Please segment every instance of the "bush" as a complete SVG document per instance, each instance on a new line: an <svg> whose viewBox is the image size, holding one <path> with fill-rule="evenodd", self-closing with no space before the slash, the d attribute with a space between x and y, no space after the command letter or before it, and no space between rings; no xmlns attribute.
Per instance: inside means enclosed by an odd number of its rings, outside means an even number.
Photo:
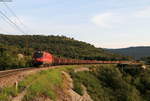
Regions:
<svg viewBox="0 0 150 101"><path fill-rule="evenodd" d="M109 100L109 96L107 96L107 93L106 95L101 85L99 80L96 78L95 77L92 73L88 72L79 72L77 73L71 73L71 77L73 78L74 82L74 91L75 91L81 95L83 94L83 90L81 86L82 85L84 85L87 89L88 92L91 96L94 101L111 101Z"/></svg>
<svg viewBox="0 0 150 101"><path fill-rule="evenodd" d="M149 93L149 79L144 77L146 79L144 80L143 78L144 84L141 84L141 80L135 79L135 77L134 76L127 73L123 73L126 71L122 71L112 65L113 66L105 66L105 65L102 67L92 67L95 68L93 72L85 72L71 73L72 77L74 81L74 89L79 93L81 93L79 88L80 88L82 84L86 87L88 92L94 101L148 101L150 100L145 100L149 98L149 96L147 96ZM140 87L144 87L142 89L146 90L145 95L143 94L142 96L142 92L139 89ZM133 84L133 83L135 80L137 84L140 84L138 89L137 87L139 86L134 84ZM148 88L145 88L146 86ZM145 96L144 98L142 97ZM140 72L139 74L141 74ZM77 87L76 85L77 83ZM144 86L145 84L145 87Z"/></svg>
<svg viewBox="0 0 150 101"><path fill-rule="evenodd" d="M14 54L10 52L6 51L7 52L4 52L2 56L0 58L0 68L1 66L0 70L13 69L18 68L22 68L26 67L31 66L31 58L29 57L25 57L21 59L18 59L18 58L17 54Z"/></svg>

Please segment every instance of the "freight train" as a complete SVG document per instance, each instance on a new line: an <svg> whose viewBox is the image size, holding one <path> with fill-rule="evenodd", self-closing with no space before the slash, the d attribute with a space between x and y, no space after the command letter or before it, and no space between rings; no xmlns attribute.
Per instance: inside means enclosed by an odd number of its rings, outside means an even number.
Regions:
<svg viewBox="0 0 150 101"><path fill-rule="evenodd" d="M71 59L63 58L54 56L48 52L42 51L38 51L34 53L33 56L33 65L36 66L43 66L58 65L67 65L82 64L129 64L132 62L130 61L106 61L90 60L85 60Z"/></svg>

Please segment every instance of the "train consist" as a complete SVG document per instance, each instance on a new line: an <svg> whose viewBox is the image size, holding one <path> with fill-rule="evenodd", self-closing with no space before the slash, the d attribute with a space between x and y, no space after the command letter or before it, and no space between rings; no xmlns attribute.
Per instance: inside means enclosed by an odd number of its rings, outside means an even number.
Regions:
<svg viewBox="0 0 150 101"><path fill-rule="evenodd" d="M34 66L38 66L43 65L43 66L56 65L66 65L81 64L129 64L132 62L130 61L104 61L90 60L86 60L70 59L58 57L56 57L51 54L47 52L42 51L38 51L34 53L33 56L33 64Z"/></svg>

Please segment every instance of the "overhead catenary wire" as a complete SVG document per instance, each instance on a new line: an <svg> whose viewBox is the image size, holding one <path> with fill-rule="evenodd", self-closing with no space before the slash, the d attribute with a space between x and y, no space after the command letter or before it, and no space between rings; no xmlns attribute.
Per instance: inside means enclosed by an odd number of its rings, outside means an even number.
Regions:
<svg viewBox="0 0 150 101"><path fill-rule="evenodd" d="M12 24L12 22L11 24L8 20L7 21L5 17L0 14L0 18L5 22L12 28L15 30L17 29L15 28L14 27ZM9 32L4 29L7 27L4 28L3 29L1 25L0 27L0 31L6 33L4 34L9 34ZM8 12L6 10L1 8L1 10L4 11L2 12L6 14ZM1 5L1 7L2 7L2 6ZM2 23L1 22L1 24L2 24ZM3 26L4 26L4 25L3 24ZM2 34L2 33L1 32L1 34Z"/></svg>
<svg viewBox="0 0 150 101"><path fill-rule="evenodd" d="M4 5L8 10L16 19L26 30L30 31L28 26L23 23L22 21L15 13L7 4L8 3L3 2Z"/></svg>
<svg viewBox="0 0 150 101"><path fill-rule="evenodd" d="M11 23L7 20L1 15L0 16L4 22L5 22L15 30L17 29L11 24L13 23ZM2 27L1 29L3 30ZM7 34L9 33L8 31Z"/></svg>
<svg viewBox="0 0 150 101"><path fill-rule="evenodd" d="M17 30L25 35L26 34L23 29L14 22L6 15L0 10L0 14L2 15L3 20L4 20L9 24L14 28L15 26L15 30L16 28ZM28 55L28 41L29 40L25 39L25 45L26 49L25 54ZM12 25L13 25L13 26L12 26Z"/></svg>
<svg viewBox="0 0 150 101"><path fill-rule="evenodd" d="M4 5L7 10L8 11L13 15L16 20L16 21L11 20L4 12L0 11L0 14L4 17L5 17L4 21L6 19L9 21L7 21L14 29L14 27L19 31L25 35L26 35L30 32L31 34L31 31L29 27L25 25L22 21L15 13L7 4L8 3L3 2ZM25 40L26 54L27 54L29 50L28 47L29 49L29 43L26 37ZM28 33L25 32L29 31L28 32Z"/></svg>
<svg viewBox="0 0 150 101"><path fill-rule="evenodd" d="M8 19L10 18L6 15L0 10L0 13L3 17L7 19L7 21L8 21L13 25L14 25L17 30L24 34L27 34L22 30L23 29L14 22L10 19Z"/></svg>

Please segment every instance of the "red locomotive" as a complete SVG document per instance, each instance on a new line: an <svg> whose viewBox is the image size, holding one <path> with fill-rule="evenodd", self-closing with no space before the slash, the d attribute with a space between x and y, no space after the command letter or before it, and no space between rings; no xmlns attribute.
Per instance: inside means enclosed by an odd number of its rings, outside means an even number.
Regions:
<svg viewBox="0 0 150 101"><path fill-rule="evenodd" d="M71 59L56 57L51 54L47 52L42 51L38 51L34 53L33 56L33 65L37 66L42 65L46 66L53 65L67 65L71 64L69 65L76 64L113 64L126 63L130 63L130 61L104 61L90 60L83 60Z"/></svg>
<svg viewBox="0 0 150 101"><path fill-rule="evenodd" d="M53 57L50 53L41 51L38 51L34 53L33 56L33 63L35 66L40 65L48 65L52 64L53 60Z"/></svg>

